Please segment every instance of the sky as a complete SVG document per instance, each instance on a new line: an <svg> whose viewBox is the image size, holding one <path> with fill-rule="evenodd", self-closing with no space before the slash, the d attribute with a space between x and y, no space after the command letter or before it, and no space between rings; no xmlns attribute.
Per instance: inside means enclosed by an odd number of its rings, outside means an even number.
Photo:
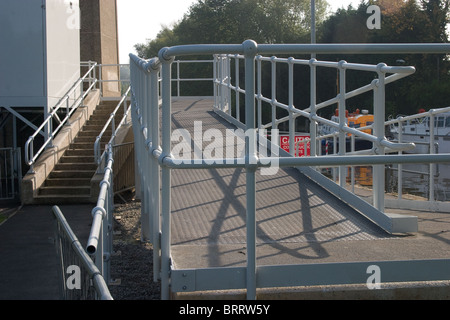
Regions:
<svg viewBox="0 0 450 320"><path fill-rule="evenodd" d="M148 39L154 39L161 29L161 25L170 26L180 20L192 4L197 2L197 0L117 0L118 9L119 41L119 57L120 63L129 63L128 53L135 53L134 46L138 43L146 43ZM356 6L361 0L329 0L328 2L331 6L332 11L336 11L337 9L342 7L346 8L350 4Z"/></svg>

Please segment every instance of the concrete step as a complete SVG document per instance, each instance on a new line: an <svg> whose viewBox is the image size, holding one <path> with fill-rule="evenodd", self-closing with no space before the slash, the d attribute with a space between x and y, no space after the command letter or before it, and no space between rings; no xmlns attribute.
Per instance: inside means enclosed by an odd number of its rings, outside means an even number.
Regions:
<svg viewBox="0 0 450 320"><path fill-rule="evenodd" d="M79 133L78 136L91 137L97 137L101 132L101 130L86 130ZM108 135L111 136L112 134L112 130L110 129L106 130L105 129L104 135Z"/></svg>
<svg viewBox="0 0 450 320"><path fill-rule="evenodd" d="M65 170L74 171L79 171L77 170L85 171L92 170L90 171L95 172L97 168L97 164L95 163L75 163L77 164L71 163L59 163L55 166L55 170L60 171L67 171Z"/></svg>
<svg viewBox="0 0 450 320"><path fill-rule="evenodd" d="M59 171L55 170L50 173L49 179L72 179L77 178L82 179L86 178L87 179L91 179L95 173L95 171L89 170L69 170Z"/></svg>
<svg viewBox="0 0 450 320"><path fill-rule="evenodd" d="M81 195L90 196L90 186L48 186L50 187L45 186L40 188L39 193L41 195Z"/></svg>
<svg viewBox="0 0 450 320"><path fill-rule="evenodd" d="M87 124L83 127L83 131L89 131L96 132L100 133L103 128L105 123L101 124ZM110 130L112 129L108 129L106 130Z"/></svg>
<svg viewBox="0 0 450 320"><path fill-rule="evenodd" d="M79 163L93 163L94 161L94 156L92 155L82 156L84 155L69 156L65 155L60 159L60 163L74 163L72 164Z"/></svg>
<svg viewBox="0 0 450 320"><path fill-rule="evenodd" d="M84 187L90 187L90 184L91 178L50 178L52 179L47 179L45 182L45 186L48 187L70 187L74 186L79 187L83 186Z"/></svg>
<svg viewBox="0 0 450 320"><path fill-rule="evenodd" d="M98 109L98 108L93 112L92 116L95 116L100 115L109 117L114 111L114 109ZM116 117L117 116L123 117L124 114L123 109L119 109L116 113Z"/></svg>
<svg viewBox="0 0 450 320"><path fill-rule="evenodd" d="M69 149L65 152L64 156L85 156L93 156L94 154L94 152L92 148L90 149Z"/></svg>
<svg viewBox="0 0 450 320"><path fill-rule="evenodd" d="M70 149L68 150L91 150L92 154L94 154L94 147L95 139L94 142L90 143L80 142L75 142L70 145Z"/></svg>
<svg viewBox="0 0 450 320"><path fill-rule="evenodd" d="M96 140L97 136L77 136L74 141L74 143L89 143L93 146ZM111 136L109 136L105 135L107 136L102 136L101 141L101 142L108 143L111 138Z"/></svg>

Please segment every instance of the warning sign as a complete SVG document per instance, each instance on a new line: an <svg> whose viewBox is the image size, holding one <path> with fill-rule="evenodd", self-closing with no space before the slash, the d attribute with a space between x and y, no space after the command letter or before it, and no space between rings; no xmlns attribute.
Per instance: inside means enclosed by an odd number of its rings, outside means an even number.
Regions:
<svg viewBox="0 0 450 320"><path fill-rule="evenodd" d="M304 157L305 155L305 143L306 145L306 156L310 156L310 141L306 142L304 142L305 138L309 140L310 136L305 134L306 135L296 135L295 138L295 157ZM290 139L289 135L280 135L280 147L287 152L290 153Z"/></svg>

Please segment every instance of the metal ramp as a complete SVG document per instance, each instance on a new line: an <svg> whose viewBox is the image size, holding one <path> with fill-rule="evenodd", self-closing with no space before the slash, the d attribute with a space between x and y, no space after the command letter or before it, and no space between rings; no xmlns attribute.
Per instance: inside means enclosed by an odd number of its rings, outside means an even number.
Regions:
<svg viewBox="0 0 450 320"><path fill-rule="evenodd" d="M338 52L364 53L446 51L445 47L411 45L404 47L387 45L349 46L259 45L250 39L239 45L179 46L162 49L158 58L144 60L130 54L133 127L142 201L142 239L151 241L157 254L153 256L155 281L161 279L161 295L164 300L174 293L246 289L247 299L255 300L259 289L303 286L368 284L380 284L379 271L383 272L383 283L450 280L448 260L442 259L441 250L431 251L435 241L403 242L418 230L418 217L385 214L384 197L385 165L391 163L448 163L448 155L423 155L407 156L400 154L414 145L387 141L384 130L386 85L414 73L413 67L391 67L384 64L369 65L311 60L263 58L261 54L290 54ZM213 67L214 100L177 100L173 98L172 82L184 79L172 79L172 65L176 55L214 54ZM317 110L338 103L341 118L345 115L345 100L369 91L374 95L375 120L372 135L344 125L345 119L340 119L341 126L317 115ZM289 122L290 150L294 151L295 121L298 116L310 119L311 156L299 158L279 152L277 143L271 143L270 157L263 148L269 144L263 130L270 128L272 136L281 122ZM339 140L345 140L347 135L362 137L376 145L369 153L348 153L342 149L337 156L317 156L318 145L317 126L318 122L330 124L339 131ZM374 169L373 183L374 205L370 205L344 189L346 166L372 165ZM318 67L333 68L340 72L340 95L319 104L316 98L317 72ZM310 107L302 110L293 106L293 64L304 66L310 73ZM288 105L277 101L275 74L277 62L288 64L290 84ZM376 73L377 78L363 87L347 92L345 85L345 71L354 70ZM261 90L261 63L272 63L272 97L266 97ZM339 167L339 184L331 183L311 168L320 166ZM261 123L262 103L272 110L271 123ZM245 68L245 90L241 88L240 65L243 60ZM239 120L240 101L244 99L245 125ZM239 128L234 132L241 140L228 136L230 123ZM278 120L276 112L279 107L289 113L287 117ZM275 173L261 177L267 168L279 170ZM246 152L229 153L243 147ZM225 137L225 144L214 144ZM385 155L394 151L400 155Z"/></svg>
<svg viewBox="0 0 450 320"><path fill-rule="evenodd" d="M364 255L361 251L370 251L373 241L385 242L398 240L399 236L387 232L354 208L338 198L295 168L283 168L276 175L264 176L257 174L256 193L256 228L257 262L258 268L280 265L295 265L326 261L336 263L344 257L353 261L360 261ZM218 287L233 289L235 285L228 279L236 279L242 272L245 276L246 254L246 192L245 169L219 168L217 169L188 169L172 171L172 201L171 288L172 292L190 292L211 289L218 283ZM209 99L181 99L172 103L173 114L172 119L173 129L186 129L193 138L196 121L202 121L202 129L214 128L223 131L236 128L212 110L213 101ZM217 275L210 279L205 274L219 272L221 267L227 282L223 284ZM193 139L192 144L203 143L202 147L210 143ZM233 147L236 152L240 142L236 138ZM328 246L332 246L337 255L329 253ZM366 258L378 260L378 257L367 254ZM208 288L204 287L205 283L212 286ZM199 279L195 281L197 271Z"/></svg>

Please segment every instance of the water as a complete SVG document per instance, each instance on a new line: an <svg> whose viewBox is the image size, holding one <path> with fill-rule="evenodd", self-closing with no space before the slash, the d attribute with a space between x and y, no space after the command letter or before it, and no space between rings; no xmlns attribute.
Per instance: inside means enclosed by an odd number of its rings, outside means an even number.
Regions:
<svg viewBox="0 0 450 320"><path fill-rule="evenodd" d="M416 165L403 165L403 194L411 194L423 197L427 199L429 198L430 178L430 165L424 164L420 164ZM435 200L440 201L450 201L450 165L446 164L435 164L432 174L435 185L434 184L435 192ZM398 182L398 165L394 165L391 170L387 170L386 180L387 186L387 191L392 191L397 192Z"/></svg>
<svg viewBox="0 0 450 320"><path fill-rule="evenodd" d="M402 191L403 195L414 195L428 200L430 195L430 165L426 164L416 164L414 165L403 165ZM450 201L450 164L436 164L433 169L434 191L435 201ZM371 166L357 166L355 169L355 185L357 185L371 189L373 181L373 171ZM396 194L398 194L398 165L386 166L386 192ZM333 170L330 168L321 172L333 180ZM350 184L351 171L348 168L347 183ZM337 169L335 173L337 179Z"/></svg>

